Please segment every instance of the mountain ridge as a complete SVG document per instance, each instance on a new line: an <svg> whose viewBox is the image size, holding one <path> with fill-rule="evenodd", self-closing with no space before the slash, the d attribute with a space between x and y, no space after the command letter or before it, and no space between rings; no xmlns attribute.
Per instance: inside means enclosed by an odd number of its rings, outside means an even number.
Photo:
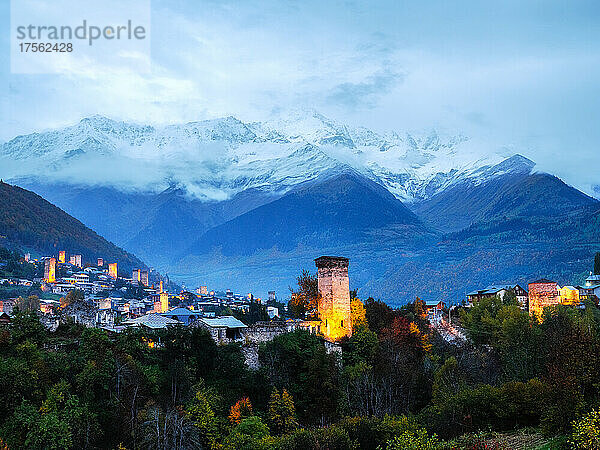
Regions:
<svg viewBox="0 0 600 450"><path fill-rule="evenodd" d="M65 250L72 254L82 254L84 262L95 263L97 258L101 257L110 262L118 262L121 269L130 270L134 268L147 268L145 264L135 256L116 246L102 237L62 210L31 191L15 186L0 181L0 244L11 247L17 247L31 249L43 254L55 254L60 250Z"/></svg>
<svg viewBox="0 0 600 450"><path fill-rule="evenodd" d="M160 127L117 121L100 116L85 118L78 123L65 128L16 137L0 146L0 152L5 168L0 175L13 181L35 177L43 167L46 181L70 182L77 184L112 186L120 189L159 192L167 188L173 181L183 186L190 195L206 201L226 199L246 189L261 188L283 193L297 184L315 179L320 173L348 166L384 186L403 202L423 200L462 180L486 176L487 170L507 159L507 150L457 134L443 136L434 130L421 134L392 131L381 134L363 127L353 127L339 123L314 111L306 111L287 118L278 117L261 122L244 122L232 116ZM137 167L137 175L123 173L123 167ZM90 165L98 170L89 170Z"/></svg>

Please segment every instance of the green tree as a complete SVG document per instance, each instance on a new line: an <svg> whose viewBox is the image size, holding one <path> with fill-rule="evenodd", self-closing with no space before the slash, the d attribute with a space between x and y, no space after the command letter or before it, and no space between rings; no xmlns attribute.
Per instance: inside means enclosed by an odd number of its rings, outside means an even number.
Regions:
<svg viewBox="0 0 600 450"><path fill-rule="evenodd" d="M231 432L223 442L223 450L265 450L273 448L273 440L270 435L268 427L262 422L260 418L256 416L252 416L245 419L235 426Z"/></svg>
<svg viewBox="0 0 600 450"><path fill-rule="evenodd" d="M280 393L278 389L274 388L271 394L269 405L269 411L268 415L269 421L269 427L274 434L283 434L291 432L298 427L298 424L293 399L286 389L285 389Z"/></svg>
<svg viewBox="0 0 600 450"><path fill-rule="evenodd" d="M515 290L511 287L505 294L503 298L503 304L506 305L516 305L518 304Z"/></svg>
<svg viewBox="0 0 600 450"><path fill-rule="evenodd" d="M75 395L70 393L69 385L66 381L62 380L50 389L46 399L42 404L39 410L39 415L34 415L25 403L19 413L25 413L25 421L24 425L27 429L24 446L28 448L60 449L79 448L88 448L99 434L99 428L95 417L85 405L80 404L79 398Z"/></svg>
<svg viewBox="0 0 600 450"><path fill-rule="evenodd" d="M194 426L198 428L200 437L200 441L205 448L216 448L220 436L219 432L218 421L214 411L214 407L218 401L218 396L210 389L206 388L202 380L196 387L196 391L194 397L188 404L185 409L187 417L191 420Z"/></svg>
<svg viewBox="0 0 600 450"><path fill-rule="evenodd" d="M497 296L492 298L484 298L477 302L470 308L465 308L461 309L460 315L463 326L466 330L468 335L476 345L490 345L496 340L500 327L500 323L497 318L498 313L503 306L501 299Z"/></svg>
<svg viewBox="0 0 600 450"><path fill-rule="evenodd" d="M353 335L342 342L343 350L342 355L345 366L351 366L363 362L372 365L376 353L378 348L379 341L376 334L364 324L353 329Z"/></svg>
<svg viewBox="0 0 600 450"><path fill-rule="evenodd" d="M20 344L27 340L37 345L39 345L47 339L48 333L45 327L41 324L39 319L35 313L31 311L23 312L18 311L14 314L9 328L13 344Z"/></svg>
<svg viewBox="0 0 600 450"><path fill-rule="evenodd" d="M27 297L19 297L16 302L16 306L20 311L27 312L36 312L40 309L40 304L39 297L35 295L31 295Z"/></svg>
<svg viewBox="0 0 600 450"><path fill-rule="evenodd" d="M395 315L395 311L383 302L374 300L371 296L365 301L365 307L366 319L370 329L378 335L380 334L382 330L390 325Z"/></svg>
<svg viewBox="0 0 600 450"><path fill-rule="evenodd" d="M297 331L277 336L259 349L259 357L264 375L272 386L285 386L293 396L299 420L301 424L314 424L332 420L337 413L339 396L339 380L340 370L338 357L333 354L328 354L321 338L306 331Z"/></svg>
<svg viewBox="0 0 600 450"><path fill-rule="evenodd" d="M600 252L598 252L595 254L594 263L594 274L599 275L600 275Z"/></svg>

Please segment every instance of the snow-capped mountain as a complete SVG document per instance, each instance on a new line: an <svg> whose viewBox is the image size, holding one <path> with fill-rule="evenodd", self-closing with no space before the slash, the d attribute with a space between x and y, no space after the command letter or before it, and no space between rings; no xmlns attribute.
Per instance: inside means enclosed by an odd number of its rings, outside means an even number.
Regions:
<svg viewBox="0 0 600 450"><path fill-rule="evenodd" d="M400 200L410 202L427 199L449 187L465 181L478 183L508 171L530 171L534 164L525 158L513 158L503 163L511 154L505 149L497 149L463 136L442 136L435 131L420 135L396 132L380 134L363 127L348 127L313 111L299 113L262 122L245 123L233 117L159 127L120 122L99 116L88 117L71 127L16 137L0 147L1 177L14 180L36 177L41 172L46 180L76 184L113 186L125 190L159 191L176 184L196 198L223 201L244 190L254 188L281 194L299 184L351 168L385 187Z"/></svg>
<svg viewBox="0 0 600 450"><path fill-rule="evenodd" d="M362 294L402 304L418 295L454 301L462 299L464 291L493 283L526 282L542 274L555 277L582 272L597 250L600 203L550 175L532 173L535 163L512 151L459 135L448 135L433 131L423 134L392 131L381 134L367 128L344 125L311 111L259 122L245 122L233 117L159 127L120 122L94 115L70 127L18 137L0 146L0 177L33 190L108 239L188 284L203 284L262 292L273 289L284 293L301 268L309 269L312 259L321 254L348 255L352 260L352 281Z"/></svg>

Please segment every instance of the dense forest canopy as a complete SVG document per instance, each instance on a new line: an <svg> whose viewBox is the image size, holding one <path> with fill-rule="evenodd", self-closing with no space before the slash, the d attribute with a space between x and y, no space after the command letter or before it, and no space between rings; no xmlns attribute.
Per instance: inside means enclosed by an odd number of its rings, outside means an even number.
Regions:
<svg viewBox="0 0 600 450"><path fill-rule="evenodd" d="M262 448L267 449L284 448L474 448L481 430L508 431L528 427L549 436L559 435L559 441L589 439L590 422L597 425L600 365L596 357L600 348L600 314L593 304L584 309L560 307L547 309L542 323L533 320L513 302L493 298L463 311L461 321L470 339L459 345L448 343L430 327L421 300L396 310L379 301L353 299L354 333L342 343L342 355L327 352L320 337L303 331L283 334L259 348L260 370L247 368L240 344L217 345L203 329L177 327L160 331L129 329L117 335L66 323L53 332L46 331L34 312L16 312L11 323L0 330L0 373L5 383L0 401L0 439L11 448Z"/></svg>

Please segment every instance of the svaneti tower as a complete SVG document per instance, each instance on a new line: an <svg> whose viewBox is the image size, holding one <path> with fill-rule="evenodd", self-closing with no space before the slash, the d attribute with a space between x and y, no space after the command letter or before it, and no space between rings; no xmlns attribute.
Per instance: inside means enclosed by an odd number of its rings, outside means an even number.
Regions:
<svg viewBox="0 0 600 450"><path fill-rule="evenodd" d="M322 256L314 260L318 270L318 288L319 292L318 307L318 315L321 322L321 331L327 340L335 342L346 336L351 336L352 332L350 300L348 271L349 261L346 257Z"/></svg>

